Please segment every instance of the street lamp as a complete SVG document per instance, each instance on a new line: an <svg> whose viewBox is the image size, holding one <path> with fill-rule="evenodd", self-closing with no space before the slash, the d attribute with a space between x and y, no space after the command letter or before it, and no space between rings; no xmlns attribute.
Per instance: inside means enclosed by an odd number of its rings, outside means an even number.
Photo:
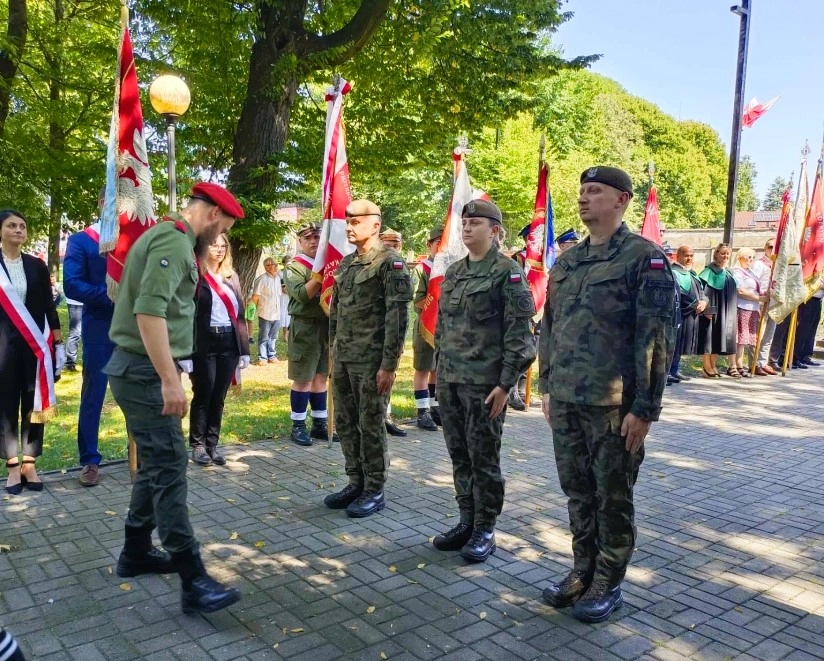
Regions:
<svg viewBox="0 0 824 661"><path fill-rule="evenodd" d="M162 75L155 79L150 86L149 93L151 104L155 111L166 119L168 164L168 207L170 212L176 211L175 139L175 129L178 118L188 110L191 98L189 89L183 80L173 75Z"/></svg>

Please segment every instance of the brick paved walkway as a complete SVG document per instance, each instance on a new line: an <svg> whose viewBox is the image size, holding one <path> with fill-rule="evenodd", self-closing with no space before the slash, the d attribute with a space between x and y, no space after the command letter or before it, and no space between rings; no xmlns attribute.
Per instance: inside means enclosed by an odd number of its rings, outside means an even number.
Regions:
<svg viewBox="0 0 824 661"><path fill-rule="evenodd" d="M626 605L607 623L588 627L540 602L540 590L568 567L569 542L565 503L557 484L548 430L537 411L509 414L503 456L508 501L498 527L499 552L484 565L468 567L457 554L435 552L427 540L456 521L450 469L440 434L411 432L408 439L393 439L387 510L360 522L322 507L322 496L343 484L341 452L320 445L306 450L277 440L230 448L228 468L190 469L190 509L207 563L217 577L242 588L244 600L231 609L202 618L180 614L177 577L142 577L124 582L111 573L122 541L122 523L130 492L126 466L106 467L100 487L83 490L72 474L47 476L46 492L4 499L0 508L0 544L11 544L12 551L0 553L0 622L16 633L30 658L51 660L202 659L454 659L657 660L811 661L824 658L824 512L821 475L824 471L822 367L784 379L694 381L668 389L664 420L653 428L637 491L639 542L625 585Z"/></svg>

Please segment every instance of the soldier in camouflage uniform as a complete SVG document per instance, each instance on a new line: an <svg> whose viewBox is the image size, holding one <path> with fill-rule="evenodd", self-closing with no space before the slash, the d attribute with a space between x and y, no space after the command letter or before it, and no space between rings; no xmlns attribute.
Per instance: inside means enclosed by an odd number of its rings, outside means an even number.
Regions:
<svg viewBox="0 0 824 661"><path fill-rule="evenodd" d="M491 202L478 200L468 203L462 210L462 238L470 254L447 268L441 288L436 336L437 389L446 444L452 461L454 482L460 517L458 525L433 540L434 547L440 550L461 550L462 557L472 562L483 562L496 549L494 529L504 501L504 481L500 466L501 437L508 396L524 369L535 358L535 347L529 324L535 313L534 303L522 268L499 251L502 212Z"/></svg>
<svg viewBox="0 0 824 661"><path fill-rule="evenodd" d="M643 442L652 421L658 420L674 336L675 281L666 257L657 245L629 231L622 218L632 196L632 183L627 173L612 167L595 167L582 173L578 212L591 233L586 240L560 254L551 272L540 343L540 383L544 412L551 427L559 481L568 500L574 567L567 577L543 591L544 600L557 608L574 604L573 615L584 622L601 622L624 602L620 587L635 545L633 490L644 454Z"/></svg>
<svg viewBox="0 0 824 661"><path fill-rule="evenodd" d="M405 262L396 252L386 249L379 240L381 217L379 208L369 200L357 200L346 208L347 240L357 247L355 253L345 256L336 272L330 311L330 334L333 351L333 390L335 402L335 421L344 457L349 484L340 492L326 496L325 504L332 509L345 509L350 517L365 517L386 507L383 491L389 463L384 422L388 397L402 351L408 323L408 304L412 297L411 281Z"/></svg>
<svg viewBox="0 0 824 661"><path fill-rule="evenodd" d="M320 235L320 225L310 222L297 230L299 252L285 268L284 276L286 289L289 297L288 312L291 318L291 331L288 335L288 378L293 381L290 395L292 427L291 440L300 446L311 446L314 439L328 439L327 414L327 384L329 369L329 346L328 319L320 304L320 291L322 283L311 275ZM306 410L311 407L312 426L309 432L306 427Z"/></svg>

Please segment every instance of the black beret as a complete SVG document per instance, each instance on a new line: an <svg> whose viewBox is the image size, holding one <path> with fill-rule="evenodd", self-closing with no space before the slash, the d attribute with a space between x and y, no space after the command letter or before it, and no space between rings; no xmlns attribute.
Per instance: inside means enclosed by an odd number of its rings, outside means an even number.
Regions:
<svg viewBox="0 0 824 661"><path fill-rule="evenodd" d="M531 228L531 223L522 228L520 232L519 231L519 236L526 239L528 236L530 232Z"/></svg>
<svg viewBox="0 0 824 661"><path fill-rule="evenodd" d="M558 244L563 243L576 242L580 241L580 235L573 229L569 229L557 236L556 243Z"/></svg>
<svg viewBox="0 0 824 661"><path fill-rule="evenodd" d="M479 199L477 200L472 200L463 207L461 214L462 217L481 217L486 218L498 224L502 224L502 215L500 210L493 202Z"/></svg>
<svg viewBox="0 0 824 661"><path fill-rule="evenodd" d="M586 170L581 174L580 183L602 183L612 187L620 191L628 193L631 198L633 195L633 188L631 179L628 174L621 169L607 166L596 166Z"/></svg>

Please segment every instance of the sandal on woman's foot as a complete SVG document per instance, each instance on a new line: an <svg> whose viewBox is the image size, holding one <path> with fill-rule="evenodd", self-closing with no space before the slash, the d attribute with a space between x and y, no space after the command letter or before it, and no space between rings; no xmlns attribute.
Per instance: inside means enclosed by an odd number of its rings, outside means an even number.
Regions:
<svg viewBox="0 0 824 661"><path fill-rule="evenodd" d="M21 484L24 484L28 490L38 492L43 490L44 488L43 482L39 480L34 482L25 477L22 473L22 468L21 471ZM36 464L36 460L32 459L24 459L22 463L32 465Z"/></svg>
<svg viewBox="0 0 824 661"><path fill-rule="evenodd" d="M734 367L730 367L727 371L727 375L734 378L742 378L742 375L738 368Z"/></svg>
<svg viewBox="0 0 824 661"><path fill-rule="evenodd" d="M709 378L715 378L719 376L721 376L716 372L711 372L707 370L708 369L702 367L704 377Z"/></svg>
<svg viewBox="0 0 824 661"><path fill-rule="evenodd" d="M6 485L5 490L8 494L13 495L19 495L22 491L23 487L22 478L21 474L21 481L14 485ZM11 460L7 460L6 465L7 469L15 468L20 466L20 463L18 459Z"/></svg>

